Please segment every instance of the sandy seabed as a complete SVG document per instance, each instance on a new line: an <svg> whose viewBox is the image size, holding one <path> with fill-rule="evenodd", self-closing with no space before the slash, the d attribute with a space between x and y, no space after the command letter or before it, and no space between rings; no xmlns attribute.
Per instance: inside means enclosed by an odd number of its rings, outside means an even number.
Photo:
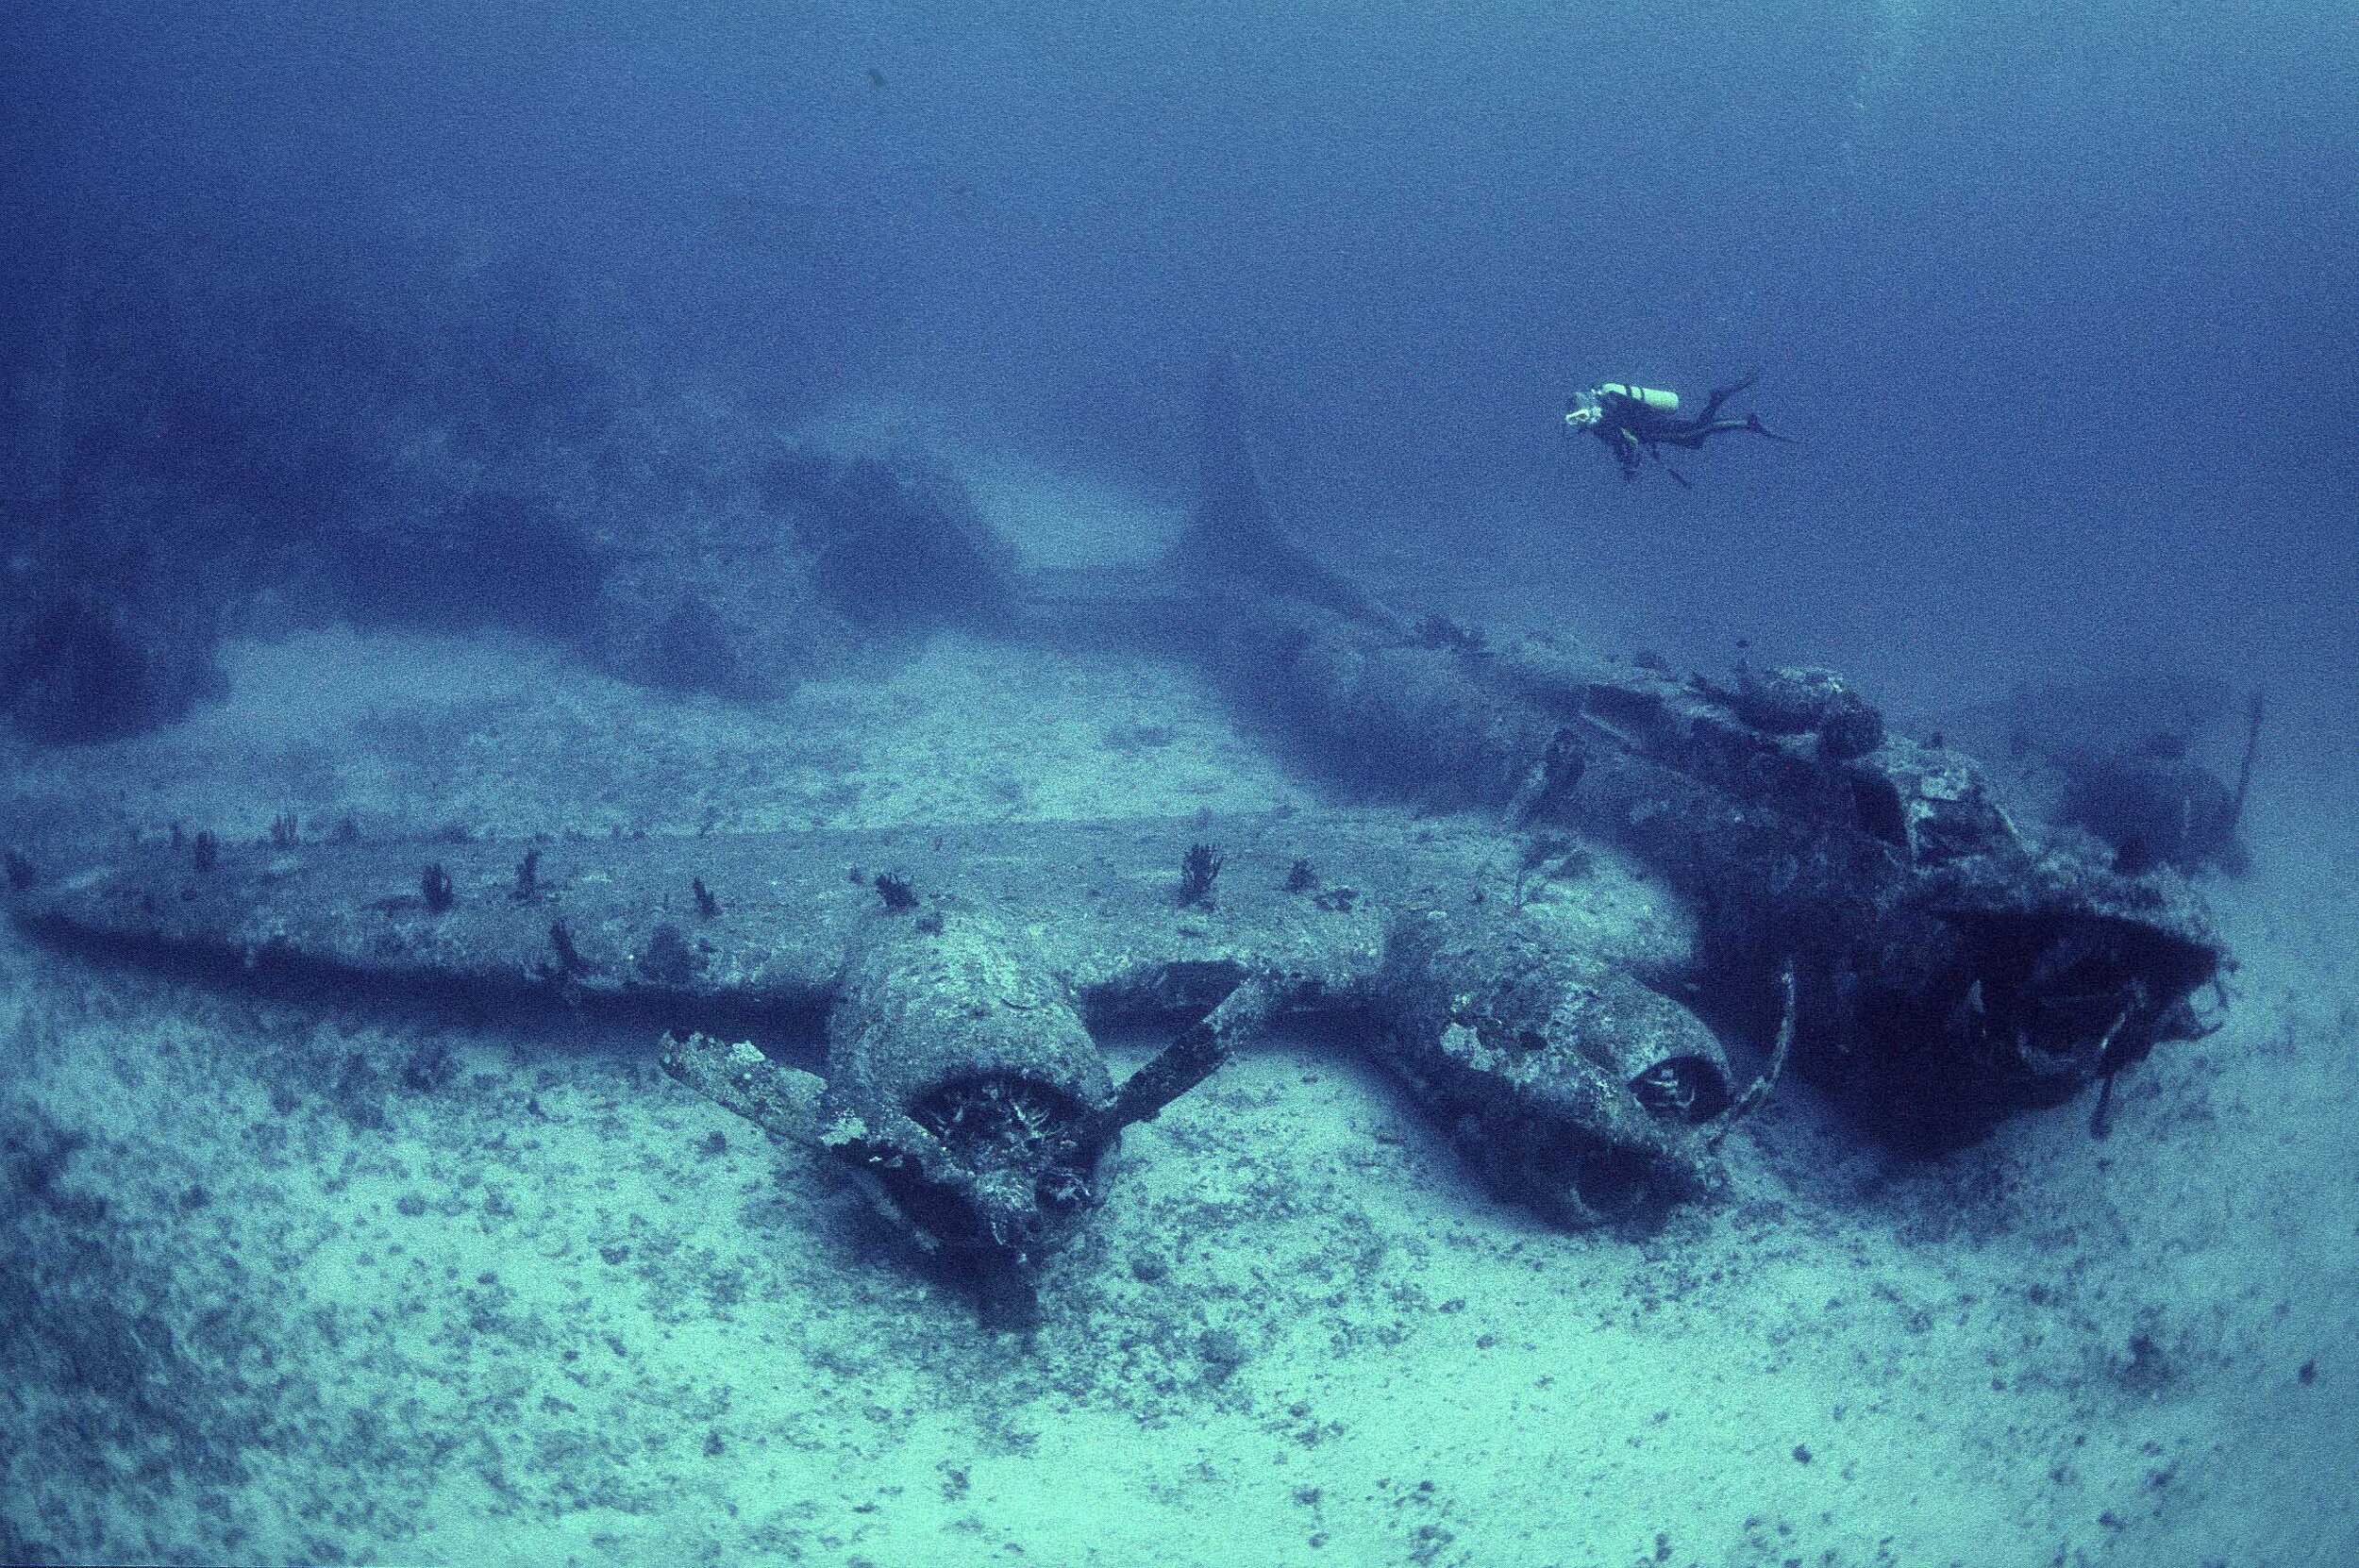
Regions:
<svg viewBox="0 0 2359 1568"><path fill-rule="evenodd" d="M2109 1141L2091 1140L2084 1106L2019 1119L1973 1150L1910 1164L1865 1145L1796 1084L1730 1142L1731 1192L1646 1239L1557 1233L1491 1198L1416 1109L1335 1042L1297 1041L1250 1055L1127 1140L1109 1202L1046 1276L1043 1326L1029 1340L985 1331L845 1179L669 1082L645 1039L616 1026L250 993L94 963L0 935L0 1126L8 1138L0 1558L8 1560L1199 1564L1727 1565L2347 1564L2359 1559L2359 1135L2349 1109L2359 1019L2359 814L2348 740L2284 748L2254 804L2255 872L2211 889L2240 966L2227 1026L2124 1077ZM233 649L231 699L164 734L75 753L6 752L20 821L61 809L109 832L182 824L257 840L284 809L323 834L349 813L366 833L606 836L1261 809L1313 799L1184 671L944 637L881 680L812 685L768 707L670 700L606 681L527 646L310 634Z"/></svg>

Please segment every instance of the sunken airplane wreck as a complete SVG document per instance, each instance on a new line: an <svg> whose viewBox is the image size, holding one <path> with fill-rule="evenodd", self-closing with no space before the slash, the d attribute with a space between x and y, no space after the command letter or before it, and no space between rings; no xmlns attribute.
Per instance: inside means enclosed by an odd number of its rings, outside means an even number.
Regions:
<svg viewBox="0 0 2359 1568"><path fill-rule="evenodd" d="M1914 1149L1967 1142L2014 1110L2057 1104L2205 1025L2196 1007L2225 956L2187 882L2167 869L2131 874L2088 839L2028 837L1999 809L1968 759L1894 735L1849 684L1824 670L1742 671L1726 683L1591 658L1545 638L1504 640L1394 614L1283 542L1253 478L1228 378L1215 374L1206 393L1206 501L1166 574L1035 581L1020 590L1037 634L1119 638L1204 667L1274 742L1314 769L1346 759L1364 796L1372 757L1411 809L1364 806L1221 821L1190 818L525 845L374 842L166 845L10 858L15 913L30 929L92 952L323 984L630 1009L668 1022L661 1059L672 1076L779 1137L847 1162L947 1271L975 1282L995 1322L1025 1321L1039 1263L1102 1196L1122 1128L1150 1117L1275 1026L1330 1019L1401 1081L1504 1196L1564 1225L1643 1224L1713 1190L1722 1138L1791 1059L1879 1136ZM1169 1028L1172 1043L1117 1086L1093 1035L1141 1024ZM818 1074L700 1029L789 1040L819 1022L827 1043ZM1526 898L1529 873L1578 861L1569 897ZM1740 1077L1723 1037L1758 1060Z"/></svg>

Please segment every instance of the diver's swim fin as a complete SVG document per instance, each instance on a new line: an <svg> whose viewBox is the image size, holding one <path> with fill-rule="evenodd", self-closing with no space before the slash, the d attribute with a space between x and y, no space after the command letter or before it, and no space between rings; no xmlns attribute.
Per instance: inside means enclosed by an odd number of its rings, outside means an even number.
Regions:
<svg viewBox="0 0 2359 1568"><path fill-rule="evenodd" d="M1760 435L1778 442L1791 444L1796 442L1796 439L1771 430L1765 425L1757 413L1748 413L1747 417L1746 428L1749 431Z"/></svg>
<svg viewBox="0 0 2359 1568"><path fill-rule="evenodd" d="M1728 386L1712 390L1709 393L1698 423L1707 425L1713 422L1725 403L1747 390L1757 381L1761 371L1756 369L1747 373L1735 382Z"/></svg>

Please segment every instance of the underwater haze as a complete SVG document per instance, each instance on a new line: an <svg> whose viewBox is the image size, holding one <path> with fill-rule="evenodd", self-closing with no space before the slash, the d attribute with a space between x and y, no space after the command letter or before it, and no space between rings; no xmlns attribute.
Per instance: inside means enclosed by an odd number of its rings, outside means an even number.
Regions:
<svg viewBox="0 0 2359 1568"><path fill-rule="evenodd" d="M1208 352L1238 355L1263 416L1263 459L1297 526L1353 547L1508 553L1581 608L1644 621L1667 609L1854 663L1902 646L1949 666L2105 665L2198 642L2256 659L2265 648L2349 665L2333 626L2352 591L2354 309L2346 274L2359 231L2351 96L2359 37L2334 6L1718 3L1676 7L1294 5L1125 8L698 5L27 7L8 23L11 349L21 362L58 353L57 318L103 258L187 245L191 264L232 269L288 312L315 303L317 246L404 246L427 229L538 257L559 286L622 296L599 325L675 372L728 371L796 417L815 399L872 392L1147 490L1182 491L1190 378ZM1699 494L1654 482L1617 495L1592 451L1568 451L1554 420L1570 392L1606 379L1700 390L1758 368L1757 405L1797 449L1715 453Z"/></svg>
<svg viewBox="0 0 2359 1568"><path fill-rule="evenodd" d="M0 838L16 909L0 961L0 1560L1337 1564L2329 1568L2359 1561L2359 1137L2348 1114L2359 999L2359 12L2342 0L1216 1L1162 6L1003 0L19 0L0 14ZM1194 936L1258 869L1235 823L1304 823L1413 861L1463 831L1482 892L1614 956L1733 941L1631 843L1529 831L1581 766L1469 798L1443 742L1368 745L1239 680L1234 626L1169 595L1171 564L1206 593L1273 594L1491 673L1522 633L1563 634L1625 677L1760 711L1765 669L1873 728L1756 726L1814 765L1978 754L1971 799L2159 921L2202 932L2201 1025L2116 1053L2146 984L2105 993L2070 1085L1938 1139L1891 1134L1831 1047L1780 1082L1798 1015L1790 962L1728 993L1648 969L1646 994L1726 1043L1727 1166L1660 1226L1566 1226L1519 1206L1333 1021L1286 1027L1124 1136L1121 1173L1013 1327L830 1163L686 1093L655 1059L665 998L719 972L704 921L796 916L737 895L702 861L839 833L887 844L1104 822L1190 880L1168 916ZM266 900L301 865L339 878L383 847L355 917L420 930L413 966L254 979L255 956L310 940ZM266 890L230 914L195 881L145 929L63 937L53 905L143 854ZM1572 402L1616 382L1759 420L1703 441L1568 426ZM600 1010L590 889L637 892L641 845L661 917ZM821 1061L816 982L786 1024L716 977L712 1014L781 1059ZM1131 1071L1214 1005L1193 994L1088 1025ZM1074 871L995 909L1028 937L1110 916ZM1264 879L1340 921L1391 894L1303 855ZM529 962L493 961L432 922L458 901L527 916ZM896 918L935 892L848 850L849 886ZM1623 1075L1690 1109L1691 1078Z"/></svg>

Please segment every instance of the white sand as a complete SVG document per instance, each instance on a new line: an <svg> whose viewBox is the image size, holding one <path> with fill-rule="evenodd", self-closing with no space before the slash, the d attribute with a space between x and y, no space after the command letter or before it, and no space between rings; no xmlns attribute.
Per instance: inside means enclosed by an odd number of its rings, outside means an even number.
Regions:
<svg viewBox="0 0 2359 1568"><path fill-rule="evenodd" d="M2083 1107L2017 1121L1982 1148L1909 1167L1858 1145L1797 1085L1732 1142L1732 1192L1647 1241L1554 1233L1490 1199L1416 1111L1335 1046L1306 1043L1241 1060L1129 1141L1111 1201L1050 1276L1034 1343L986 1334L842 1179L665 1080L645 1039L561 1020L477 1026L371 1007L226 993L0 941L1 1115L21 1142L41 1119L89 1137L47 1195L8 1194L7 1555L223 1560L1176 1564L2343 1564L2357 1560L2359 1144L2347 1106L2359 1013L2359 807L2325 755L2287 759L2255 803L2256 874L2214 889L2242 965L2226 1030L2164 1050L2122 1083L2112 1140L2091 1142ZM170 733L85 752L5 755L21 792L96 794L130 821L260 836L274 813L494 833L662 831L1254 808L1307 798L1185 675L1144 661L1066 659L946 638L879 685L816 686L763 709L666 700L594 677L532 649L314 635L235 651L231 701Z"/></svg>

